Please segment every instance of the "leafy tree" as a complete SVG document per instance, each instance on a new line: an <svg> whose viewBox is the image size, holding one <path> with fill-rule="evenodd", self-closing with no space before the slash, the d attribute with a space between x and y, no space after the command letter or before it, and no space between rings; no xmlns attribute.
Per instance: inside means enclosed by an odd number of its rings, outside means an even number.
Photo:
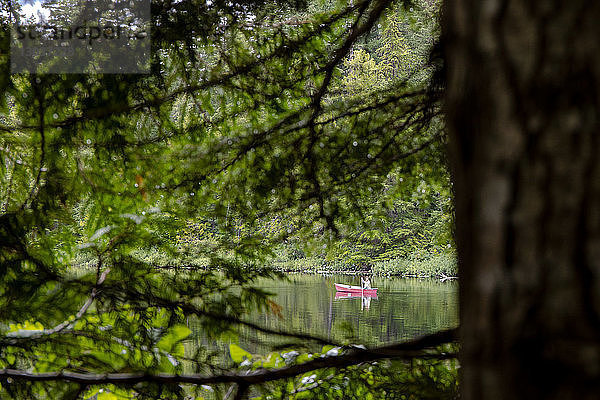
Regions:
<svg viewBox="0 0 600 400"><path fill-rule="evenodd" d="M278 275L262 265L274 245L287 236L338 235L348 223L362 225L373 191L382 191L389 174L414 165L414 157L429 148L433 165L441 152L444 137L439 128L439 88L425 80L410 81L386 75L386 84L369 90L369 96L341 96L337 91L343 84L343 65L355 43L373 30L392 4L386 1L362 1L319 7L304 20L289 19L290 8L281 4L189 1L153 1L152 66L150 75L82 75L6 74L2 81L0 143L2 155L0 235L1 329L0 359L3 395L16 398L77 398L95 395L146 398L181 398L202 393L202 385L213 385L222 393L236 383L238 399L253 385L294 378L308 371L345 367L389 357L443 359L454 356L427 349L453 340L452 331L372 351L345 347L315 362L294 360L283 369L246 374L220 373L223 366L205 347L187 355L182 344L190 332L185 323L193 317L211 338L230 338L239 326L293 340L292 345L308 354L310 343L325 344L327 340L300 333L274 331L244 320L250 309L277 313L277 306L254 283L256 278ZM192 223L199 223L206 236L196 243L179 243L176 236ZM274 235L261 227L275 215L294 227ZM3 20L3 50L8 48L8 21ZM362 367L353 372L369 382ZM8 59L3 57L1 69L8 71ZM440 68L434 58L430 68Z"/></svg>

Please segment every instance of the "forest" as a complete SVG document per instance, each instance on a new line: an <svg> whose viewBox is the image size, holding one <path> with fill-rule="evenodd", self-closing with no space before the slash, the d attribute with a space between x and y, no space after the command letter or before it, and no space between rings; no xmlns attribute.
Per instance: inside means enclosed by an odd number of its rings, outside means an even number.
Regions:
<svg viewBox="0 0 600 400"><path fill-rule="evenodd" d="M495 2L420 0L303 1L131 0L0 2L0 397L19 399L351 399L595 399L600 386L600 164L597 160L600 86L599 7L580 0L565 4L511 0ZM409 291L420 285L439 292L444 305L452 298L439 280L457 279L459 324L439 313L428 330L413 328L415 335L403 333L390 311L399 306L382 295L378 302L390 315L374 314L370 301L361 300L359 323L380 324L394 340L372 340L378 334L370 326L334 325L334 310L348 310L351 303L299 288L307 274L367 273L382 289ZM322 331L311 329L298 311L285 326L287 300L301 296L315 309L330 301ZM434 306L410 300L408 308L421 318ZM269 282L281 282L294 296L273 292ZM143 34L122 36L121 29L139 29ZM397 283L415 276L430 283ZM58 44L55 26L67 26ZM43 51L30 51L43 38Z"/></svg>

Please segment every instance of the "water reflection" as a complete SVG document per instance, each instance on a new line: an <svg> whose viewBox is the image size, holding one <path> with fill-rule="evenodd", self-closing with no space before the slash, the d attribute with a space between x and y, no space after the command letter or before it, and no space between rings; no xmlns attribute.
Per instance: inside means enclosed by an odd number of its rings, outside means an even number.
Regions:
<svg viewBox="0 0 600 400"><path fill-rule="evenodd" d="M405 340L420 335L458 326L458 285L457 281L441 282L434 280L427 280L392 278L372 278L372 285L379 288L376 296L364 296L335 292L334 281L355 285L360 284L358 277L338 276L302 275L290 275L289 281L263 280L258 283L261 288L275 295L273 299L281 308L281 317L270 313L255 313L246 319L272 329L308 333L339 342L349 339L353 342L374 346ZM265 354L277 346L289 342L286 338L276 337L247 328L241 328L240 336L230 339L254 354ZM194 332L186 345L189 356L202 347L215 350L225 363L229 362L228 343L207 339L197 321L190 321L190 327Z"/></svg>
<svg viewBox="0 0 600 400"><path fill-rule="evenodd" d="M341 292L337 291L335 295L335 300L356 299L360 299L361 303L361 310L368 309L370 308L370 304L372 299L377 299L377 295L369 293L364 294L347 292Z"/></svg>
<svg viewBox="0 0 600 400"><path fill-rule="evenodd" d="M350 337L370 345L379 345L413 337L458 325L458 313L457 282L441 282L434 280L426 280L391 278L372 278L372 285L379 288L377 295L365 295L343 292L336 292L333 282L360 285L359 277L341 276L291 275L289 282L266 280L261 282L261 288L275 294L274 301L282 306L282 317L266 314L259 314L252 316L253 320L274 329L287 329L309 333L340 341Z"/></svg>

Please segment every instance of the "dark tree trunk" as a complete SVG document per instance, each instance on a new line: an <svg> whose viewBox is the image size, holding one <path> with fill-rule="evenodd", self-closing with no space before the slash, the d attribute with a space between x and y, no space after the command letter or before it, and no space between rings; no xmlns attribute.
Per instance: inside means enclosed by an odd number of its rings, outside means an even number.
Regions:
<svg viewBox="0 0 600 400"><path fill-rule="evenodd" d="M446 107L456 202L457 237L460 271L462 366L462 387L465 400L496 399L600 399L600 34L600 2L579 0L560 1L495 1L449 0L445 8L444 34L448 75Z"/></svg>

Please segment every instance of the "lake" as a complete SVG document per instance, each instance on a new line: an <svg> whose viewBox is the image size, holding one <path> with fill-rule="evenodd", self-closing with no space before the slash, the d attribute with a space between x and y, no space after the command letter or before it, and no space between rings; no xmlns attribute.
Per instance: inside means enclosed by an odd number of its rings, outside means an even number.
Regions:
<svg viewBox="0 0 600 400"><path fill-rule="evenodd" d="M363 343L369 346L376 346L408 339L421 335L458 326L458 283L454 281L441 282L437 280L375 277L371 278L371 285L378 288L377 298L336 298L334 283L360 285L360 276L336 275L325 276L319 275L291 274L287 281L260 279L258 286L275 295L273 299L281 308L280 316L270 313L255 313L248 319L258 324L274 329L308 333L339 342L349 340L353 343ZM273 337L248 329L242 329L239 338L231 339L253 353L261 353L268 352L271 345L284 343L289 339L281 338L275 341ZM226 352L225 343L212 343ZM209 343L194 334L199 342Z"/></svg>
<svg viewBox="0 0 600 400"><path fill-rule="evenodd" d="M458 283L454 281L441 282L437 280L373 277L371 281L372 286L378 288L377 298L336 298L334 283L360 285L360 276L336 275L329 276L294 274L289 276L289 281L264 280L260 282L260 287L275 294L274 301L281 306L281 318L267 313L256 315L251 319L262 325L278 329L287 329L309 333L337 341L341 341L346 337L351 337L358 342L370 345L379 345L398 341L448 328L452 328L458 326Z"/></svg>

